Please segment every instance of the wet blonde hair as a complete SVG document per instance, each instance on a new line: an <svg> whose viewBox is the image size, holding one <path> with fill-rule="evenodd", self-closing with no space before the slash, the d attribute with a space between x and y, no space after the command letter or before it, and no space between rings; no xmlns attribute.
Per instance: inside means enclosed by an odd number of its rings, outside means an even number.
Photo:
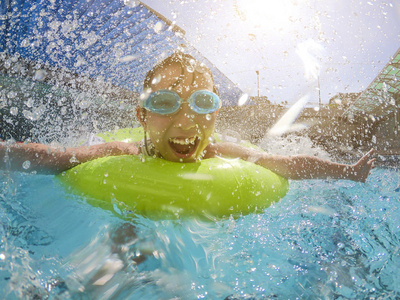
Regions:
<svg viewBox="0 0 400 300"><path fill-rule="evenodd" d="M211 78L213 85L213 92L218 95L219 95L218 89L215 86L214 79L211 71L205 64L198 61L192 56L188 54L177 51L170 56L155 65L146 75L144 80L143 89L145 90L150 87L153 79L154 79L156 71L167 66L177 63L181 64L181 76L177 80L172 86L178 85L180 81L182 76L184 76L188 72L193 72L194 74L199 73L204 73L208 74Z"/></svg>

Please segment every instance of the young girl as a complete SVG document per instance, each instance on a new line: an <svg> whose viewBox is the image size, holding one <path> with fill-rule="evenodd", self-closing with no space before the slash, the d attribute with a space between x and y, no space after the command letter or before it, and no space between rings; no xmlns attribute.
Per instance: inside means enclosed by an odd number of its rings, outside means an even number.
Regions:
<svg viewBox="0 0 400 300"><path fill-rule="evenodd" d="M320 159L316 157L303 155L289 156L273 155L244 147L233 143L211 143L215 127L216 118L221 104L210 70L190 56L182 53L175 53L157 65L148 73L144 82L144 89L137 108L137 117L144 129L145 135L144 142L139 144L133 143L113 142L96 145L62 149L54 148L41 144L30 143L26 144L0 145L0 157L8 157L0 162L0 167L4 169L6 160L11 170L26 171L23 167L25 160L30 162L29 171L51 174L58 173L73 167L81 163L105 156L132 155L140 154L157 156L164 159L177 162L188 163L217 156L221 156L246 160L262 166L284 177L291 179L311 179L324 178L347 179L355 181L365 182L374 164L375 159L370 159L373 149L365 155L354 165L346 165Z"/></svg>

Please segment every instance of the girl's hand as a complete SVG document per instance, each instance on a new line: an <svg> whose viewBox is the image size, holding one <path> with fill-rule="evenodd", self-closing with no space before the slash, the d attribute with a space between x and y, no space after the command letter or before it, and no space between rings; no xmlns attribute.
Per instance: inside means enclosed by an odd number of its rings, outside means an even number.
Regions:
<svg viewBox="0 0 400 300"><path fill-rule="evenodd" d="M371 170L375 167L373 163L377 160L375 158L371 159L370 158L374 152L374 149L372 149L362 157L358 162L351 166L351 172L350 176L351 180L362 182L365 182L370 173Z"/></svg>

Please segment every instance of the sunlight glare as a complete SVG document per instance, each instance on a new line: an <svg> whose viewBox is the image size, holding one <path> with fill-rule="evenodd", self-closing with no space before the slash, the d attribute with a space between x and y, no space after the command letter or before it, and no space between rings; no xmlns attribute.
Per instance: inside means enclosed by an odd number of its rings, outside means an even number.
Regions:
<svg viewBox="0 0 400 300"><path fill-rule="evenodd" d="M236 6L237 12L241 17L243 21L248 21L253 23L254 27L273 28L278 29L283 28L289 25L295 18L294 14L296 11L297 1L293 0L236 0Z"/></svg>
<svg viewBox="0 0 400 300"><path fill-rule="evenodd" d="M309 38L308 40L298 44L297 47L296 52L302 61L304 66L305 74L305 78L308 80L317 80L320 74L322 57L324 57L324 47L319 43Z"/></svg>

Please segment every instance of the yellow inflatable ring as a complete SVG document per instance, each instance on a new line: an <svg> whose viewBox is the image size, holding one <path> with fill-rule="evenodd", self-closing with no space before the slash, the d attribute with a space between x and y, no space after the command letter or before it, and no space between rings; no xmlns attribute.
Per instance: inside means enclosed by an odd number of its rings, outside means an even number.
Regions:
<svg viewBox="0 0 400 300"><path fill-rule="evenodd" d="M101 158L79 165L59 175L60 180L68 185L73 192L84 194L92 205L115 210L116 206L126 214L130 213L143 215L151 218L162 219L189 217L204 217L214 220L231 216L235 217L245 214L262 212L266 208L283 197L288 192L288 181L272 172L255 164L237 159L212 158L193 163L177 163L158 158L133 156L118 156Z"/></svg>

